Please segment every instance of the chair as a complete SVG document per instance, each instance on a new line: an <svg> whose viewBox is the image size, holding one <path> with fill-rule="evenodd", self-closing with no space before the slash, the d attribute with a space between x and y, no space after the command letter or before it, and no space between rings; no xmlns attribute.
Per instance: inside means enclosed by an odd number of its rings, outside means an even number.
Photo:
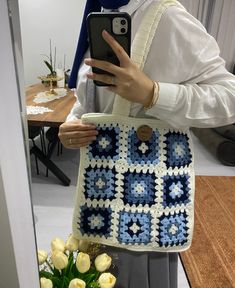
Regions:
<svg viewBox="0 0 235 288"><path fill-rule="evenodd" d="M41 147L42 152L45 154L46 152L45 143L44 132L44 128L42 127L30 126L29 124L28 129L28 136L30 140L31 140L34 147L36 146L35 139L38 137L40 137ZM35 157L36 169L38 176L39 174L38 160L37 157L34 153ZM30 150L30 154L32 154L31 152Z"/></svg>
<svg viewBox="0 0 235 288"><path fill-rule="evenodd" d="M47 154L46 154L48 159L50 159L54 150L57 144L57 155L58 157L61 153L62 155L62 150L63 146L58 136L59 128L57 127L50 127L46 132L46 138L48 141L47 150ZM46 175L48 178L48 167L46 171Z"/></svg>

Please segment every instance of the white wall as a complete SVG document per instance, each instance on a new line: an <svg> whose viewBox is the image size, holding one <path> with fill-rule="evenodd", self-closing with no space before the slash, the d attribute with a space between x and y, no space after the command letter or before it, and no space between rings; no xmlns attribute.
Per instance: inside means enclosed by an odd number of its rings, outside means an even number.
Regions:
<svg viewBox="0 0 235 288"><path fill-rule="evenodd" d="M41 81L36 78L40 75L48 74L49 71L43 62L44 57L40 54L49 54L49 39L52 39L52 47L56 46L57 52L57 63L61 62L63 63L64 54L66 54L66 69L71 68L76 49L77 42L85 3L85 0L32 0L19 0L20 18L21 24L22 40L25 78L26 86Z"/></svg>

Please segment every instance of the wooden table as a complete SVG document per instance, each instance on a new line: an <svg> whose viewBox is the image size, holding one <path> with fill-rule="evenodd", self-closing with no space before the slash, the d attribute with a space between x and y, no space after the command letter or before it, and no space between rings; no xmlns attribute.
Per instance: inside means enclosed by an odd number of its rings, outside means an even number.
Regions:
<svg viewBox="0 0 235 288"><path fill-rule="evenodd" d="M34 98L39 92L48 91L50 87L46 87L41 84L36 84L31 86L27 87L26 92L26 106L42 106L53 110L53 112L46 112L42 114L38 114L34 115L31 114L27 116L28 125L32 126L45 127L58 127L64 122L72 107L76 100L74 96L73 91L69 90L67 95L58 99L49 102L43 103L37 103L33 102ZM53 142L50 149L49 153L44 153L36 144L31 148L30 153L33 154L66 186L70 185L71 180L58 168L50 158L51 155L56 146L57 142Z"/></svg>
<svg viewBox="0 0 235 288"><path fill-rule="evenodd" d="M67 95L58 99L49 102L43 103L37 103L33 102L34 98L37 93L49 90L49 87L45 87L45 86L41 84L38 84L27 87L26 92L26 106L43 106L48 108L54 110L53 112L43 113L45 114L29 115L27 116L28 124L32 126L49 127L58 127L64 122L72 107L76 99L74 95L73 91L69 90Z"/></svg>

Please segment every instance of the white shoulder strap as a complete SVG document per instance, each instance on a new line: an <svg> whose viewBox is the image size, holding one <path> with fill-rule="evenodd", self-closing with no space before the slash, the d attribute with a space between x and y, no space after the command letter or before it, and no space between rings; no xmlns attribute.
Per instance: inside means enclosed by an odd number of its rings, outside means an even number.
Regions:
<svg viewBox="0 0 235 288"><path fill-rule="evenodd" d="M146 60L156 31L161 18L161 17L169 6L178 5L182 6L178 1L174 0L161 0L149 6L148 11L142 21L139 29L135 37L132 45L131 56L132 60L136 63L138 67L142 70L144 66ZM113 107L113 114L117 114L125 116L129 116L131 103L127 100L123 98L116 94Z"/></svg>

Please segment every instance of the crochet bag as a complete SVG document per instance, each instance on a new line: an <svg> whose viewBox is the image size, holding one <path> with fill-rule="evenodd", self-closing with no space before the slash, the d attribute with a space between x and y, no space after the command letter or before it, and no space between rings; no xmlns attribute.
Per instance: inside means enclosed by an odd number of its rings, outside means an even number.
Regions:
<svg viewBox="0 0 235 288"><path fill-rule="evenodd" d="M154 119L129 117L130 109L130 102L116 95L112 114L96 113L89 113L82 116L83 123L94 123L99 133L96 140L86 147L81 148L80 161L75 209L73 219L73 233L76 238L88 240L94 242L137 251L148 251L173 252L186 250L190 246L192 238L194 213L194 170L191 138L188 130L178 130L159 120ZM181 5L176 1L161 1L156 4L151 5L150 9L143 21L132 46L132 58L142 70L153 38L162 14L171 5Z"/></svg>

